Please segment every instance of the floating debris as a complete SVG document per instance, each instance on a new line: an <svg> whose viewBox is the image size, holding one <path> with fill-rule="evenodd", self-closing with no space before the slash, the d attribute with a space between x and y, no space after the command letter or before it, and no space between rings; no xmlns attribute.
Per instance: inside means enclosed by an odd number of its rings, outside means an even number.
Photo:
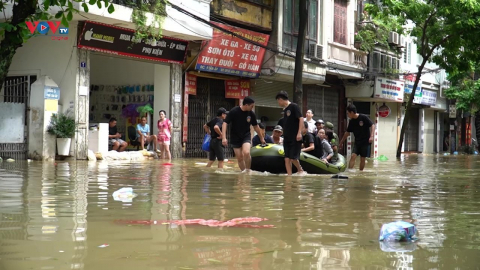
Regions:
<svg viewBox="0 0 480 270"><path fill-rule="evenodd" d="M14 162L15 160L11 158L10 158L5 161L9 162Z"/></svg>

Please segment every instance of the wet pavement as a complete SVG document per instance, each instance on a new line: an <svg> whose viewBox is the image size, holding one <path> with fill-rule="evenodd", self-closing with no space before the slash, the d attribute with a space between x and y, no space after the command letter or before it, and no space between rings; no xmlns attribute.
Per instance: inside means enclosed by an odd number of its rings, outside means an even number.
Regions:
<svg viewBox="0 0 480 270"><path fill-rule="evenodd" d="M364 172L352 171L345 173L350 179L331 179L329 175L292 177L255 173L248 175L238 173L229 162L225 171L203 168L205 160L174 160L171 166L157 160L132 163L123 161L54 163L26 162L0 163L0 270L41 269L123 269L127 270L146 269L479 269L478 257L480 245L480 156L461 156L407 155L400 161L369 161ZM381 225L396 220L412 221L417 227L419 241L392 247L407 252L385 252L389 247L380 245L377 240ZM131 187L136 196L118 201L111 195L123 187ZM244 223L232 221L235 225L223 222L243 217L257 217L263 220L248 220Z"/></svg>

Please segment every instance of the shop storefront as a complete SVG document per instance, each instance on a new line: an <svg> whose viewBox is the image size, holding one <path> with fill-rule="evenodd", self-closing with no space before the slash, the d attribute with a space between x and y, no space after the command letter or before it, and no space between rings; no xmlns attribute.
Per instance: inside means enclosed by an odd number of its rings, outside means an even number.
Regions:
<svg viewBox="0 0 480 270"><path fill-rule="evenodd" d="M175 129L181 129L181 116L176 112L175 103L181 103L181 94L176 92L171 80L177 79L172 72L172 66L178 66L184 62L188 41L165 37L158 40L152 40L136 41L133 30L88 21L81 24L77 47L81 50L86 50L90 51L85 62L80 62L80 68L89 70L89 91L83 94L88 97L88 116L91 127L99 123L108 123L110 118L116 118L118 130L124 137L132 150L138 147L132 143L136 137L136 126L139 122L141 116L147 115L152 134L158 134L157 124L160 110L165 110L174 127L172 139L172 152L176 152L174 148L178 148L179 137L175 135ZM153 109L153 113L139 114L140 109L145 106L149 106Z"/></svg>
<svg viewBox="0 0 480 270"><path fill-rule="evenodd" d="M436 153L444 151L444 143L445 137L448 132L445 132L448 124L448 116L446 113L446 99L439 97L438 92L434 89L430 88L428 89L422 84L422 80L420 80L416 90L410 115L410 118L404 139L403 152ZM405 94L411 94L412 90L414 77L405 80ZM405 113L405 107L401 107L402 119L402 124Z"/></svg>
<svg viewBox="0 0 480 270"><path fill-rule="evenodd" d="M206 153L200 149L205 133L202 126L215 116L218 108L223 107L229 110L241 103L244 97L252 95L252 89L257 81L265 51L265 49L239 38L226 33L218 29L214 29L212 40L203 43L196 62L195 71L186 71L184 90L184 117L183 134L184 152L186 157L206 157ZM234 32L240 36L251 40L264 46L268 43L269 35L248 30L217 23L218 27ZM233 157L233 150L229 146L226 150L226 157Z"/></svg>
<svg viewBox="0 0 480 270"><path fill-rule="evenodd" d="M356 86L346 86L346 96L350 102L357 106L357 112L367 114L375 125L374 141L371 147L370 156L373 157L384 155L390 158L395 156L399 139L400 129L399 121L401 114L401 106L404 99L404 84L402 81L386 78L378 77L373 81L366 81ZM354 140L353 133L347 141L347 156L351 155L352 147Z"/></svg>

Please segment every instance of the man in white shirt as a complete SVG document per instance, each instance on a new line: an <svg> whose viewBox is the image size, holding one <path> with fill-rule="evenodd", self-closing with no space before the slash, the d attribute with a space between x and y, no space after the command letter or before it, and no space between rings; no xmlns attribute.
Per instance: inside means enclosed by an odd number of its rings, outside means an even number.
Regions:
<svg viewBox="0 0 480 270"><path fill-rule="evenodd" d="M308 124L308 132L314 134L316 134L317 130L315 125L316 121L313 118L314 115L312 110L310 109L308 109L306 113L306 121Z"/></svg>

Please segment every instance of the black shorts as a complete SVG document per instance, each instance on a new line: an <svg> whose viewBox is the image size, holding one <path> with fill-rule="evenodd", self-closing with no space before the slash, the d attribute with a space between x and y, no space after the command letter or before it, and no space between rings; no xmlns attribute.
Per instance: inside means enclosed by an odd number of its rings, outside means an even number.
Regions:
<svg viewBox="0 0 480 270"><path fill-rule="evenodd" d="M215 138L210 141L209 161L215 161L215 159L218 159L218 161L223 161L224 159L224 148L222 144L222 140L220 139Z"/></svg>
<svg viewBox="0 0 480 270"><path fill-rule="evenodd" d="M300 156L301 150L302 141L286 142L284 140L283 146L284 148L285 158L293 159L294 160L298 160Z"/></svg>
<svg viewBox="0 0 480 270"><path fill-rule="evenodd" d="M353 153L357 155L357 156L366 157L368 156L368 152L370 144L355 144L354 146Z"/></svg>
<svg viewBox="0 0 480 270"><path fill-rule="evenodd" d="M251 145L251 136L249 133L247 136L246 134L243 138L239 139L240 138L231 139L230 143L233 149L234 148L240 148L242 147L244 143L250 143Z"/></svg>

